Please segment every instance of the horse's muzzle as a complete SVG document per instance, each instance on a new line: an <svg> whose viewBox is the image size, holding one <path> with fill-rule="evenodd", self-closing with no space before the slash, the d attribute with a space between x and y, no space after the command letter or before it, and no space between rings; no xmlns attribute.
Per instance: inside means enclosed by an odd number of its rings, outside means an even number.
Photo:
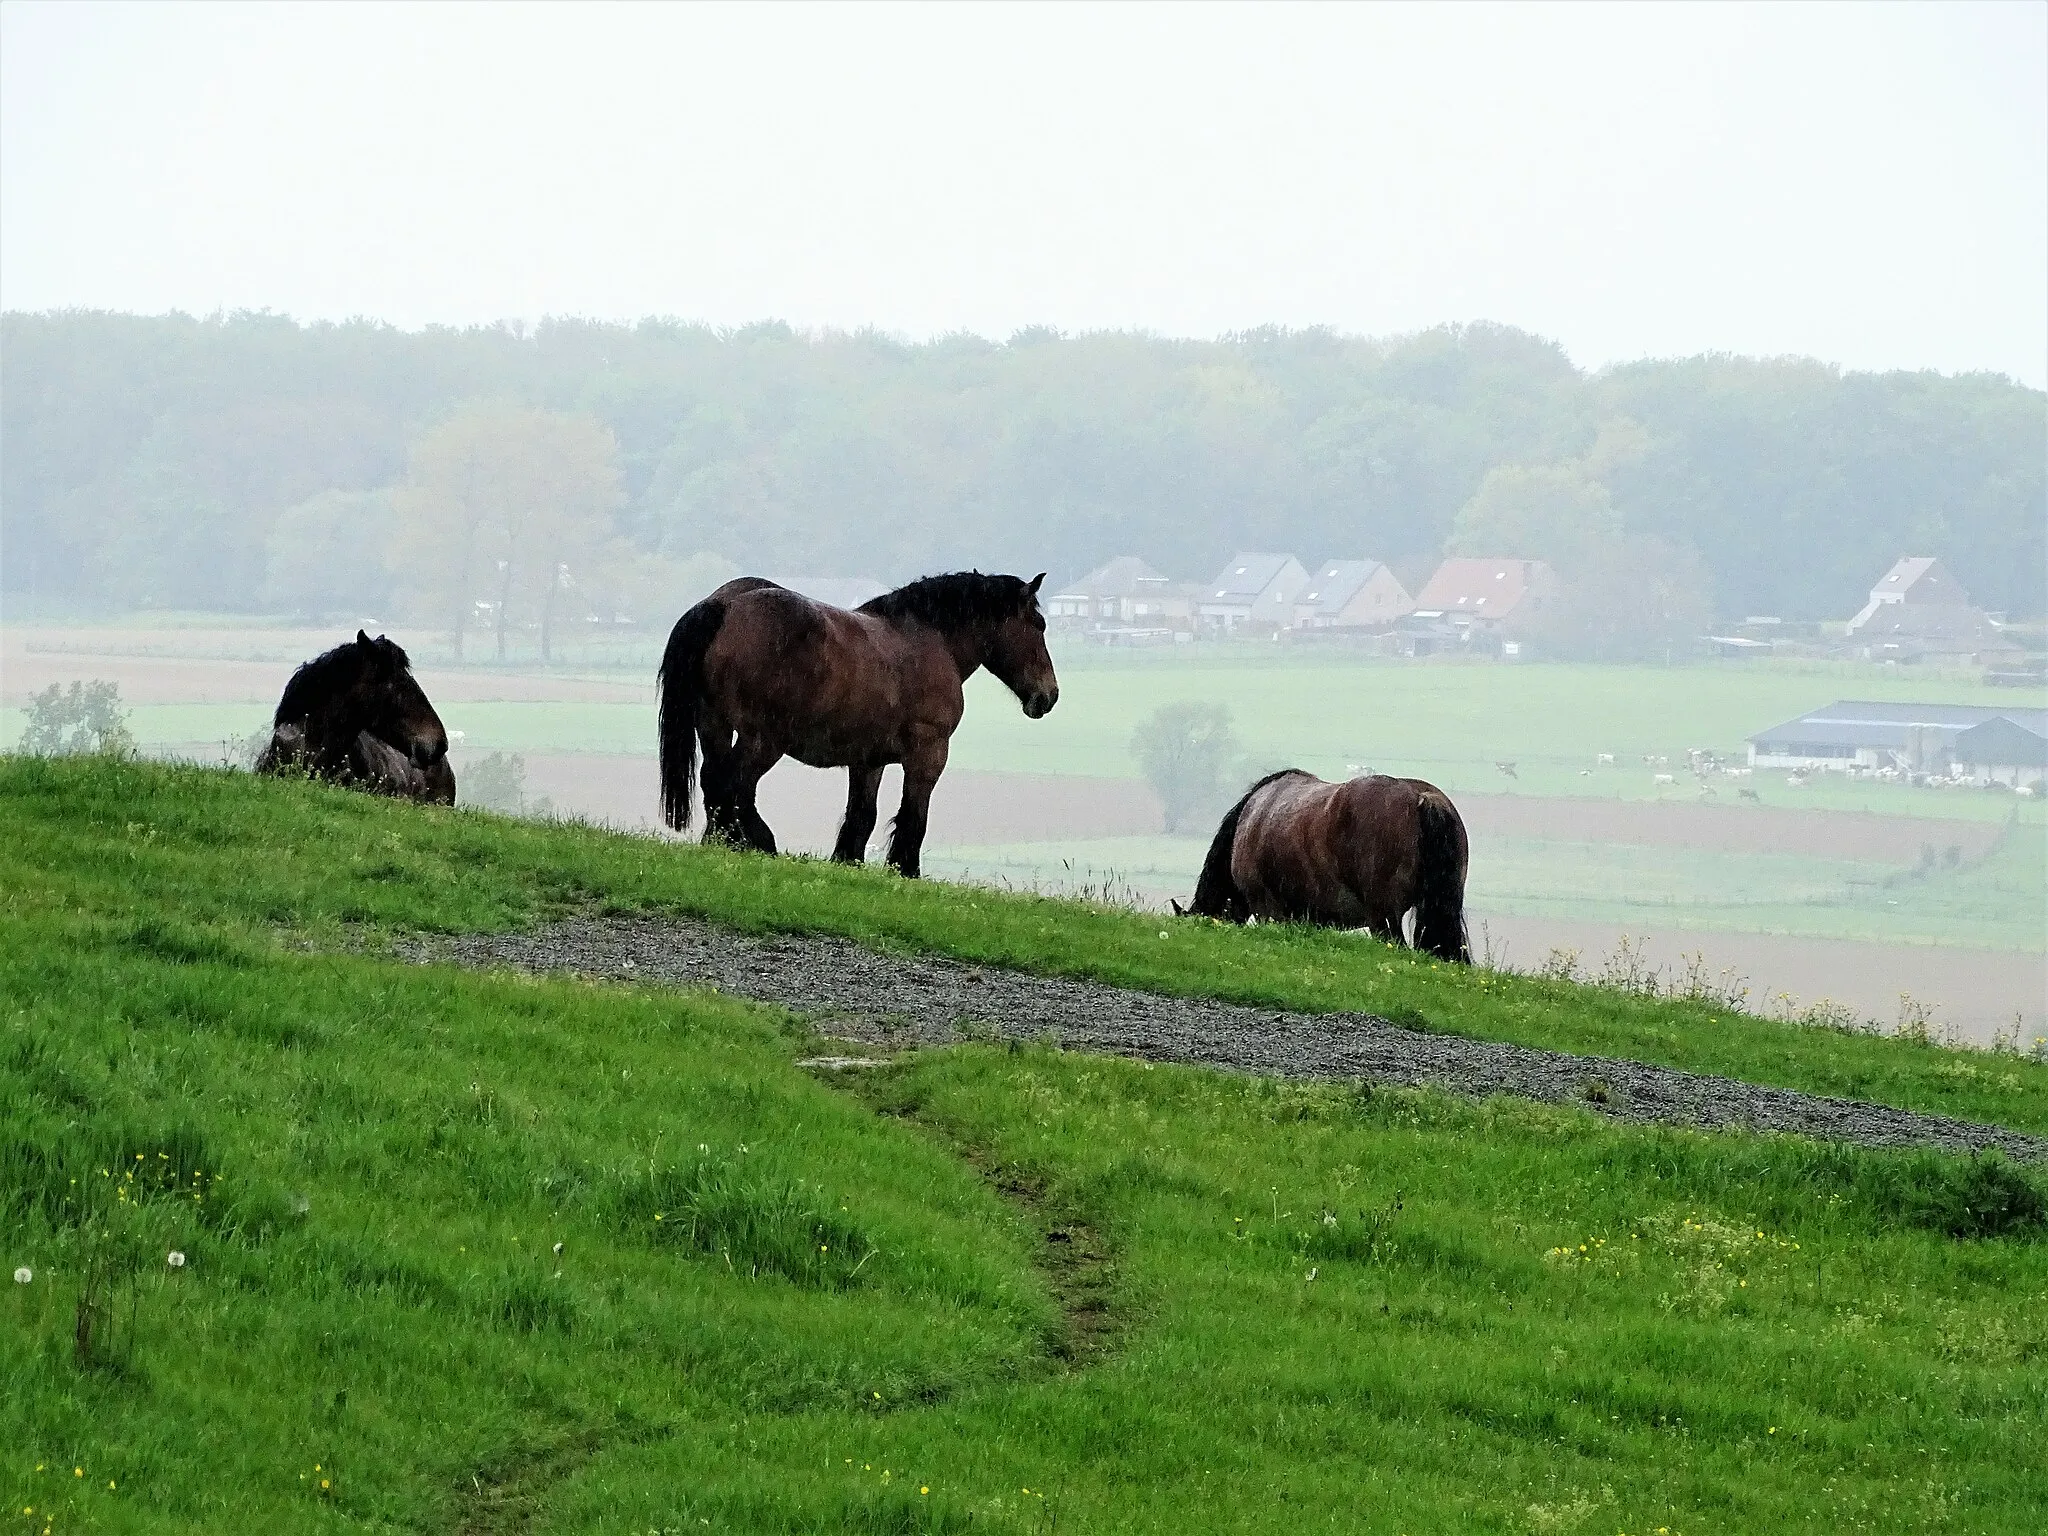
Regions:
<svg viewBox="0 0 2048 1536"><path fill-rule="evenodd" d="M1058 690L1056 687L1050 690L1035 692L1023 702L1023 710L1027 717L1035 720L1041 718L1052 710L1058 699Z"/></svg>
<svg viewBox="0 0 2048 1536"><path fill-rule="evenodd" d="M423 771L429 769L445 758L447 750L446 741L416 741L410 746L409 754L415 766Z"/></svg>

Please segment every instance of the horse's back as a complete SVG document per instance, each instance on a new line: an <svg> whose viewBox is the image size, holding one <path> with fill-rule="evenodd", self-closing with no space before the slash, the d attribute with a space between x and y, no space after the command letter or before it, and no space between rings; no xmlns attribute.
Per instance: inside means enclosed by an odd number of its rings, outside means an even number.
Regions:
<svg viewBox="0 0 2048 1536"><path fill-rule="evenodd" d="M1241 814L1231 857L1231 874L1253 914L1265 920L1300 920L1359 927L1367 921L1345 876L1343 821L1348 817L1341 785L1334 785L1299 770L1276 778L1254 793Z"/></svg>
<svg viewBox="0 0 2048 1536"><path fill-rule="evenodd" d="M1426 824L1436 819L1454 844L1457 883L1462 887L1466 853L1464 827L1447 795L1425 781L1377 775L1333 784L1299 771L1276 779L1260 790L1244 808L1231 858L1232 874L1253 912L1262 918L1307 920L1334 926L1397 930L1402 915L1416 905L1431 852Z"/></svg>
<svg viewBox="0 0 2048 1536"><path fill-rule="evenodd" d="M945 665L943 647L921 646L884 618L833 606L757 578L741 578L756 583L724 600L724 615L704 657L706 689L716 718L734 729L772 743L776 749L818 767L901 760L913 723L933 726L948 735L958 721L962 700L958 676Z"/></svg>

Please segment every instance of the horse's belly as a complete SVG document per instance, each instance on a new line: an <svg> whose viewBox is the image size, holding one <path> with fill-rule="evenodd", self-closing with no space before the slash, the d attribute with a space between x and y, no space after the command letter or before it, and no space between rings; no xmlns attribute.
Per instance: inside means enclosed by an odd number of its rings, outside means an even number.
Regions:
<svg viewBox="0 0 2048 1536"><path fill-rule="evenodd" d="M807 741L791 747L786 755L807 766L821 769L866 767L875 768L901 761L902 753L877 747L872 741L836 741L826 739Z"/></svg>

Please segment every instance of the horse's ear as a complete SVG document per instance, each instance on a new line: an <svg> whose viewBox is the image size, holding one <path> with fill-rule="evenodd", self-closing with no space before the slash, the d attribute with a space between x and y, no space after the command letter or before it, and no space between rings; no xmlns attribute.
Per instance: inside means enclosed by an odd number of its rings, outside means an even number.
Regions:
<svg viewBox="0 0 2048 1536"><path fill-rule="evenodd" d="M1027 586L1027 593L1034 596L1038 593L1045 578L1045 572L1041 572L1030 581Z"/></svg>
<svg viewBox="0 0 2048 1536"><path fill-rule="evenodd" d="M363 629L359 628L356 639L356 643L360 646L367 648L371 646L372 642Z"/></svg>
<svg viewBox="0 0 2048 1536"><path fill-rule="evenodd" d="M1183 917L1187 915L1186 911L1176 899L1169 898L1169 903L1174 916L1179 917Z"/></svg>

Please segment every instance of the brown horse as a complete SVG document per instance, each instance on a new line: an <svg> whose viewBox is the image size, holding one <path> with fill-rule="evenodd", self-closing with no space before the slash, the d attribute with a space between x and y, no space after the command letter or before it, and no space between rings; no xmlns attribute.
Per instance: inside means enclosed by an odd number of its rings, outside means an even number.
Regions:
<svg viewBox="0 0 2048 1536"><path fill-rule="evenodd" d="M1387 942L1405 943L1404 918L1415 912L1413 946L1450 962L1471 963L1463 910L1469 848L1462 820L1444 792L1421 780L1372 776L1334 785L1292 768L1260 779L1224 817L1201 870L1189 913L1243 923L1251 918L1368 930Z"/></svg>
<svg viewBox="0 0 2048 1536"><path fill-rule="evenodd" d="M300 772L377 793L453 805L456 791L445 728L411 672L406 652L383 635L372 640L360 629L356 638L300 666L288 682L274 716L272 737L255 763L258 773Z"/></svg>
<svg viewBox="0 0 2048 1536"><path fill-rule="evenodd" d="M673 629L660 670L660 770L664 819L677 831L687 828L700 747L707 836L772 853L776 839L755 805L758 780L785 755L812 766L849 769L848 804L832 857L860 863L876 820L879 783L885 764L902 763L905 783L887 858L904 876L917 877L931 793L946 763L951 735L963 716L963 683L983 665L1018 696L1027 716L1039 719L1054 706L1059 692L1036 596L1044 575L1027 582L1015 576L966 572L924 578L849 611L823 604L758 577L731 581L684 614Z"/></svg>

